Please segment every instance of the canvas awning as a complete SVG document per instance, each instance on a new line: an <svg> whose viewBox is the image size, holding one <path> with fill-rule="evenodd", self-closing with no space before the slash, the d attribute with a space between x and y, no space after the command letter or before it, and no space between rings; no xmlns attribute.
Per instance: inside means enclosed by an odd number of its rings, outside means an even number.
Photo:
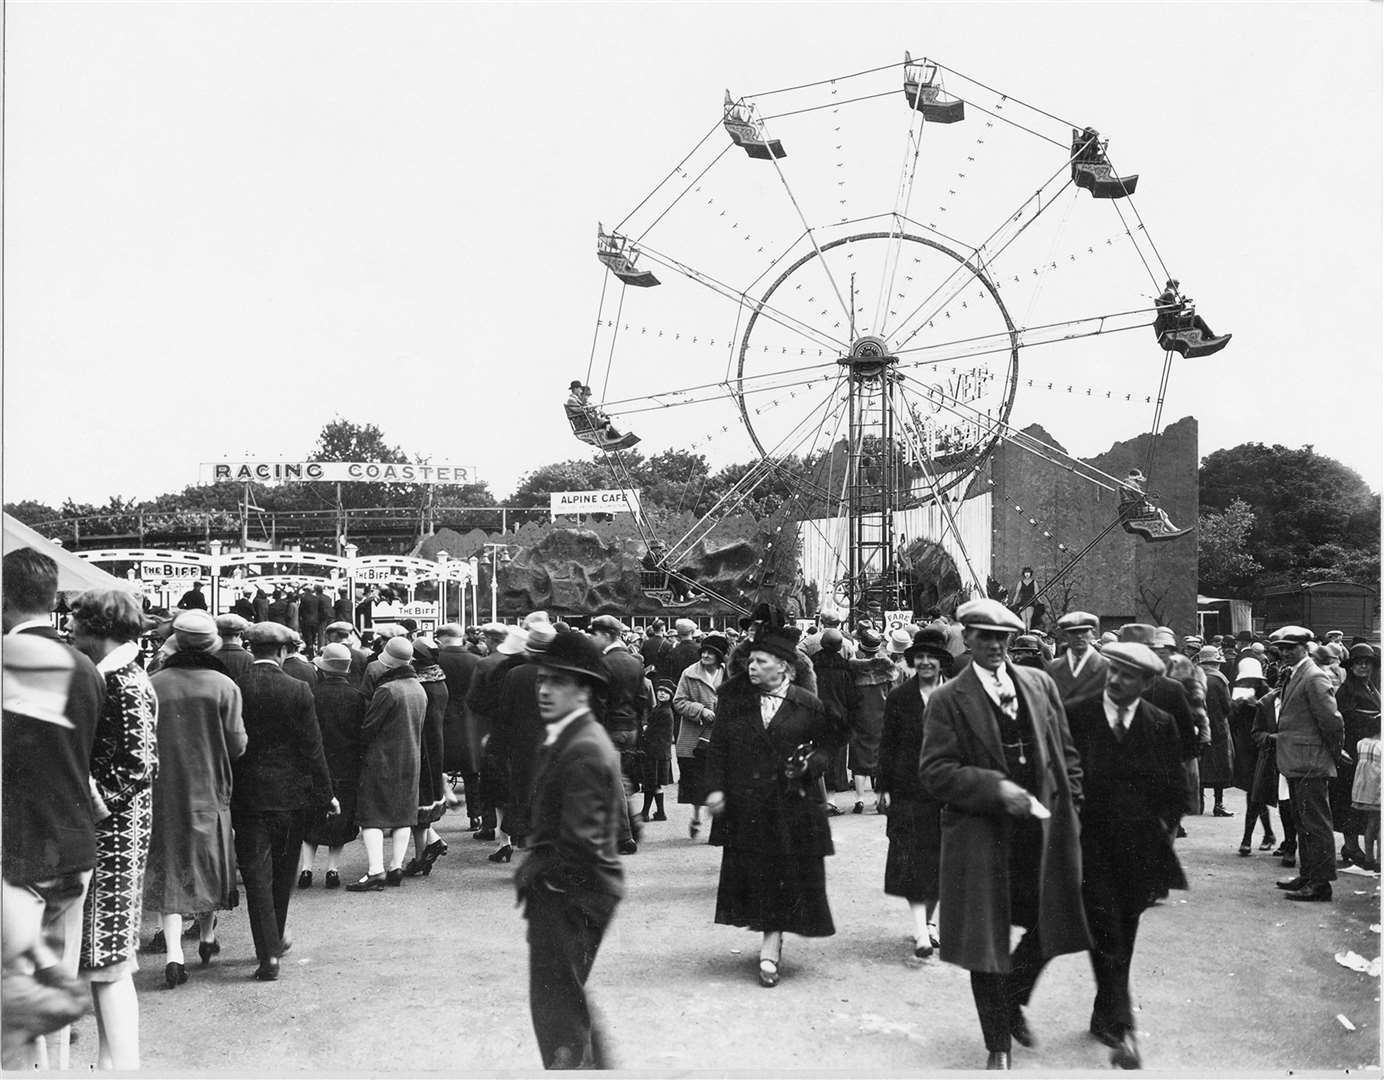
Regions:
<svg viewBox="0 0 1384 1080"><path fill-rule="evenodd" d="M135 584L112 575L48 540L34 529L6 513L3 517L3 553L7 555L13 550L32 548L54 559L58 566L60 593L74 593L95 588L119 588L133 591Z"/></svg>

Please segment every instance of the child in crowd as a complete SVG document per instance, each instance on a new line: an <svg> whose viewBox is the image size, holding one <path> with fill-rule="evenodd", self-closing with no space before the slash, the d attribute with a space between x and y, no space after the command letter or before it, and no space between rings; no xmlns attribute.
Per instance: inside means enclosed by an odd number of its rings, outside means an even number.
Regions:
<svg viewBox="0 0 1384 1080"><path fill-rule="evenodd" d="M1357 762L1351 797L1353 807L1366 822L1362 843L1368 861L1363 867L1367 869L1378 870L1380 866L1381 776L1381 741L1379 736L1375 735L1360 739L1357 745Z"/></svg>
<svg viewBox="0 0 1384 1080"><path fill-rule="evenodd" d="M676 687L672 680L660 678L654 681L655 706L644 731L642 788L644 803L639 815L644 821L667 821L662 787L672 783L672 753L674 729L672 702ZM657 808L650 818L651 806Z"/></svg>

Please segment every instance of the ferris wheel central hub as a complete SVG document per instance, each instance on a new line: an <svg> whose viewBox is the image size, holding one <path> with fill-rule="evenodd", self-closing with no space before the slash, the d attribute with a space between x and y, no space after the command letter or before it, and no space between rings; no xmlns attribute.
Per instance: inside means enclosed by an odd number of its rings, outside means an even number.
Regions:
<svg viewBox="0 0 1384 1080"><path fill-rule="evenodd" d="M859 376L869 376L876 375L897 362L897 357L891 354L885 342L877 336L864 336L853 342L848 354L837 362L850 368L852 373Z"/></svg>

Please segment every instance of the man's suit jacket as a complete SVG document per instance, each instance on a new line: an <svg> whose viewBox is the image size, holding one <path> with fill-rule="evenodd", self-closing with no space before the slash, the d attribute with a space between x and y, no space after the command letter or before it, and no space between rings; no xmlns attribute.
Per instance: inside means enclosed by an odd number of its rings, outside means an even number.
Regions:
<svg viewBox="0 0 1384 1080"><path fill-rule="evenodd" d="M26 884L92 868L95 863L95 836L93 808L89 782L91 756L97 724L105 704L107 684L92 662L84 655L65 645L54 628L43 626L18 631L60 643L74 659L64 714L72 728L6 713L3 723L3 875L8 882Z"/></svg>
<svg viewBox="0 0 1384 1080"><path fill-rule="evenodd" d="M527 842L529 852L516 872L516 888L521 900L529 889L542 888L567 894L572 903L605 917L624 894L623 870L617 849L621 810L625 798L618 756L606 731L589 711L571 721L551 746L540 746L536 763Z"/></svg>
<svg viewBox="0 0 1384 1080"><path fill-rule="evenodd" d="M333 797L331 779L325 759L312 691L304 683L283 672L277 664L255 663L237 683L242 693L242 716L247 739L246 751L233 765L232 814L251 814L326 806Z"/></svg>
<svg viewBox="0 0 1384 1080"><path fill-rule="evenodd" d="M644 669L639 659L620 643L602 654L602 662L610 677L607 689L607 703L603 718L606 729L613 733L626 733L637 732L641 729L649 711L645 688Z"/></svg>
<svg viewBox="0 0 1384 1080"><path fill-rule="evenodd" d="M1336 758L1342 747L1344 724L1336 705L1329 676L1308 657L1293 672L1282 694L1276 750L1278 767L1284 776L1291 778L1336 777Z"/></svg>
<svg viewBox="0 0 1384 1080"><path fill-rule="evenodd" d="M1045 665L1045 669L1057 685L1064 706L1086 697L1103 693L1109 662L1091 647L1078 675L1073 675L1067 654L1059 655Z"/></svg>
<svg viewBox="0 0 1384 1080"><path fill-rule="evenodd" d="M1072 740L1081 759L1084 795L1081 837L1085 875L1106 874L1129 906L1142 911L1151 892L1188 886L1173 849L1172 836L1182 812L1185 786L1179 734L1170 715L1140 699L1122 741L1116 738L1106 717L1103 694L1072 705L1067 714Z"/></svg>

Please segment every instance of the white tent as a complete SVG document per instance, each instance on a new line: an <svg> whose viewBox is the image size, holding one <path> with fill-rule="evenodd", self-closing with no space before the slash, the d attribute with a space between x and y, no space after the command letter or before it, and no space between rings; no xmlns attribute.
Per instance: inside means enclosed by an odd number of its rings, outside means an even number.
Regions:
<svg viewBox="0 0 1384 1080"><path fill-rule="evenodd" d="M116 577L46 539L35 530L5 512L3 527L3 553L7 555L12 551L24 548L32 548L54 559L58 566L59 576L59 592L74 593L94 588L134 590L135 584Z"/></svg>

